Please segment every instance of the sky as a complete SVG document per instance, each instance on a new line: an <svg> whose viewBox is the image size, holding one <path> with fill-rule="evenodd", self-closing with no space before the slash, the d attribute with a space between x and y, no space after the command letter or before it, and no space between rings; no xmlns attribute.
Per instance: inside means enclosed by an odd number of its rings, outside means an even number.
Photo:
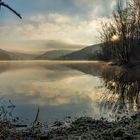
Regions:
<svg viewBox="0 0 140 140"><path fill-rule="evenodd" d="M64 49L78 50L86 46L99 43L99 32L101 29L101 23L110 21L110 17L112 12L116 6L117 0L5 0L3 1L21 14L23 18L22 20L17 17L6 8L1 8L0 17L0 48L13 51L17 51L29 53L42 53L46 51L55 49L59 50Z"/></svg>

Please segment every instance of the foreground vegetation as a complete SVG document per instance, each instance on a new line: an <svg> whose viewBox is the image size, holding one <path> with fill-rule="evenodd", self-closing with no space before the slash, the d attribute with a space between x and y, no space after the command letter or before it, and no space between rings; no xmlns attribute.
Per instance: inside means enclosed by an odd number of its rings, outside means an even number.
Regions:
<svg viewBox="0 0 140 140"><path fill-rule="evenodd" d="M70 123L57 122L46 132L41 131L41 127L39 127L39 126L35 128L33 127L29 129L24 129L18 130L17 127L20 127L7 122L0 122L0 139L3 140L95 140L93 139L100 140L139 140L140 138L140 114L136 114L128 118L124 117L121 119L117 121L109 122L105 119L95 120L91 118L87 117L83 117L76 120Z"/></svg>
<svg viewBox="0 0 140 140"><path fill-rule="evenodd" d="M50 125L44 124L40 122L38 118L39 114L39 109L38 107L37 113L35 117L35 119L32 124L24 124L20 117L13 117L12 112L15 107L10 100L10 105L5 106L5 105L0 106L0 140L95 140L139 140L140 138L140 113L138 112L128 117L125 116L117 119L111 122L105 119L101 118L98 120L88 117L84 117L78 118L74 120L69 116L66 121L62 122L57 121L53 123L55 124Z"/></svg>

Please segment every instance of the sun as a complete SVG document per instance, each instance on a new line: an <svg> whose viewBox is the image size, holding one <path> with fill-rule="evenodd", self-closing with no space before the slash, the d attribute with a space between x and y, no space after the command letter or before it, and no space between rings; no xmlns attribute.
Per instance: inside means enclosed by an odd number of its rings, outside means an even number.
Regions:
<svg viewBox="0 0 140 140"><path fill-rule="evenodd" d="M113 35L111 39L111 41L115 41L119 40L119 36L117 35Z"/></svg>

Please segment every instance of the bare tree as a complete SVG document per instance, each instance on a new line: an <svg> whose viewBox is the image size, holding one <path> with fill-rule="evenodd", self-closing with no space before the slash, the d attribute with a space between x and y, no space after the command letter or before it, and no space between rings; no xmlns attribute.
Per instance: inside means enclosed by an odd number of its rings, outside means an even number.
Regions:
<svg viewBox="0 0 140 140"><path fill-rule="evenodd" d="M110 59L115 59L117 62L118 60L120 64L125 64L130 62L134 52L138 55L137 52L138 49L140 52L140 46L139 48L140 42L140 1L138 0L130 0L127 6L127 7L124 8L124 7L121 0L118 0L117 8L116 9L113 13L113 17L112 21L114 22L104 24L102 27L101 37L100 37L102 42L103 42L102 50L102 54L106 57L107 56L111 56Z"/></svg>
<svg viewBox="0 0 140 140"><path fill-rule="evenodd" d="M112 55L116 55L111 51L114 51L114 44L111 40L112 36L117 33L116 32L116 31L111 23L104 23L106 24L102 24L102 32L100 32L100 38L103 43L102 46L102 52L105 60L108 60L112 58L114 56Z"/></svg>
<svg viewBox="0 0 140 140"><path fill-rule="evenodd" d="M114 23L116 28L116 32L119 37L118 52L117 51L118 55L118 56L122 56L118 59L120 59L121 63L125 63L129 62L130 58L128 57L130 56L129 53L131 52L130 48L131 48L128 43L129 33L130 29L129 31L129 12L128 8L126 8L124 9L121 1L119 0L117 7L117 9L114 13L113 15L114 19Z"/></svg>

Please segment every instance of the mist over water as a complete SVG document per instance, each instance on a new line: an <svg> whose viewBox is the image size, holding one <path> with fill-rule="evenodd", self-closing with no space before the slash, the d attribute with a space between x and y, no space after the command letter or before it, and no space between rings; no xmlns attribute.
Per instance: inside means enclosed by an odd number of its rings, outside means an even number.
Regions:
<svg viewBox="0 0 140 140"><path fill-rule="evenodd" d="M62 62L40 61L25 61L13 62L0 62L0 100L3 104L4 101L11 100L16 106L12 114L22 116L23 119L30 122L34 120L37 110L39 105L40 111L39 119L44 122L48 122L51 123L57 120L64 120L68 116L74 117L85 116L90 116L96 119L103 117L112 120L121 115L130 114L135 112L138 108L139 101L138 103L139 86L138 79L136 80L129 76L128 72L120 70L120 68L108 68L108 66L102 62ZM123 82L120 78L125 75L122 79L126 79ZM132 89L137 87L137 92ZM130 93L133 92L133 94Z"/></svg>

